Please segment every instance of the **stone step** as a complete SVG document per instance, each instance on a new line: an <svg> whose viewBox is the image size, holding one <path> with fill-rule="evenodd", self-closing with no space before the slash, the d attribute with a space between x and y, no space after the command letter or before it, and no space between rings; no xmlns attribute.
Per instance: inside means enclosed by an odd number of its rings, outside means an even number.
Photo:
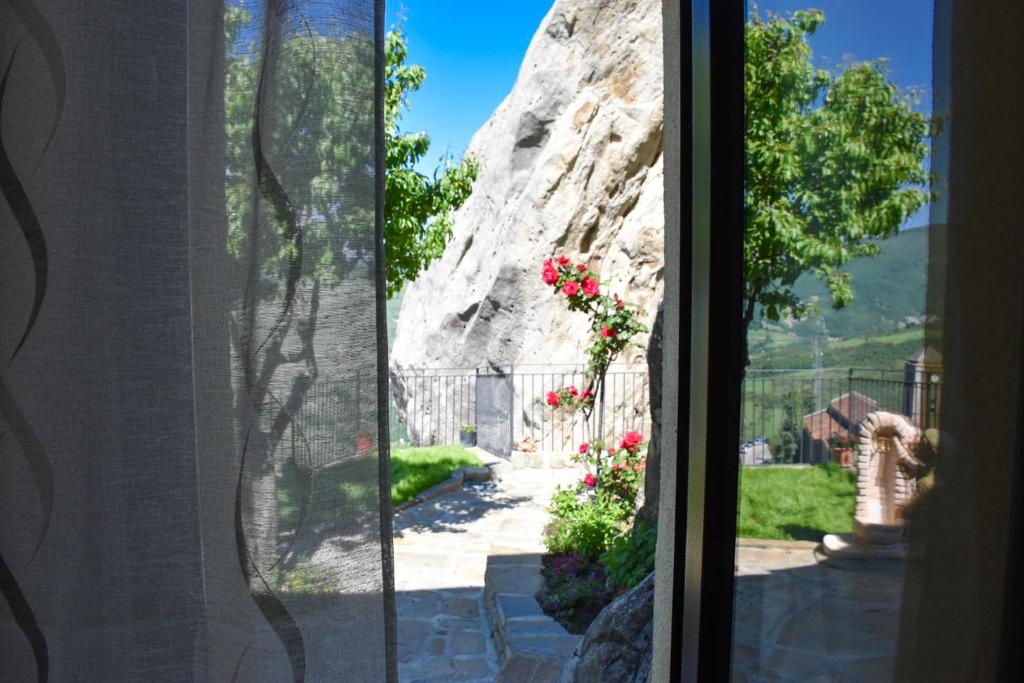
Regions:
<svg viewBox="0 0 1024 683"><path fill-rule="evenodd" d="M485 576L484 605L491 623L495 646L501 665L495 683L527 681L539 683L558 683L565 665L581 643L582 638L568 633L560 624L543 612L535 596L543 587L542 564L538 554L525 553L521 555L505 555L489 556Z"/></svg>

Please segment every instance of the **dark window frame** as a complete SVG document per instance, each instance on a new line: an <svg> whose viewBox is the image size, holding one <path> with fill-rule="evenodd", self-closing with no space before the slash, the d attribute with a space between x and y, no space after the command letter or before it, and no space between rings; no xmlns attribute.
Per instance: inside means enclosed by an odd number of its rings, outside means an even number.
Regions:
<svg viewBox="0 0 1024 683"><path fill-rule="evenodd" d="M738 459L708 455L731 453L739 440L742 365L740 345L744 332L741 323L743 212L743 84L745 3L709 0L665 1L666 147L666 305L673 303L675 311L667 310L666 347L679 350L673 371L665 373L665 395L674 390L675 411L667 413L663 436L670 445L678 439L678 457L663 476L662 506L664 538L659 538L659 573L670 573L658 596L669 598L664 606L656 604L655 629L655 672L666 671L671 681L729 681L732 635ZM1022 362L1016 376L1008 376L1020 398L1009 428L1018 433L1009 475L1014 481L1009 519L1002 520L1009 535L1008 556L985 562L985 572L1018 575L1024 562L1024 369ZM936 0L937 22L962 20L960 40L983 41L1000 36L1024 19L1024 8L1010 9L999 0ZM1024 624L1024 591L1016 581L1005 582L997 664L1001 680L1021 680L1024 657L1018 641ZM1024 88L1016 60L987 61L984 68L1001 70L1002 97L1010 114L1024 99ZM961 169L961 173L989 173L994 187L1024 180L1024 164L1018 159L1014 168ZM1004 328L1011 338L1024 334L1024 310L1007 314ZM948 632L927 646L930 652L968 647ZM970 62L952 50L947 58L962 62L964 80L982 61ZM978 136L1010 136L1010 129L972 130ZM995 246L1000 238L1013 239L1011 231L985 237ZM1019 18L1016 22L998 18L1007 11Z"/></svg>

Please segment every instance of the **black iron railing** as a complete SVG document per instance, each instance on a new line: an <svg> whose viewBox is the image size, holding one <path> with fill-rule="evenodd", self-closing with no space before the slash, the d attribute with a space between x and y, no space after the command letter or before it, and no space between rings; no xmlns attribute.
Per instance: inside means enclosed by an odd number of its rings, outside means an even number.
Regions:
<svg viewBox="0 0 1024 683"><path fill-rule="evenodd" d="M909 376L903 371L863 369L807 370L749 370L744 380L743 391L740 457L742 464L804 464L843 459L853 454L843 451L854 447L858 425L869 413L880 410L902 414L922 429L937 427L942 389L939 375Z"/></svg>
<svg viewBox="0 0 1024 683"><path fill-rule="evenodd" d="M476 426L479 444L503 456L529 441L540 451L565 452L575 450L582 441L602 438L611 443L633 430L650 437L649 380L645 367L613 366L608 373L588 428L577 415L547 405L547 392L566 386L584 387L584 367L577 365L521 365L466 369L409 369L391 373L391 441L418 446L459 444L463 425ZM922 429L938 426L942 392L940 375L864 369L805 370L748 370L743 383L739 456L742 464L807 464L843 459L843 450L853 446L858 425L871 411L882 410L903 414ZM371 449L376 421L376 379L357 376L344 380L316 383L307 393L279 443L280 452L292 454L296 462L317 468ZM266 431L273 430L268 412Z"/></svg>
<svg viewBox="0 0 1024 683"><path fill-rule="evenodd" d="M551 407L546 402L547 392L566 386L576 386L582 390L584 382L584 367L579 365L515 365L468 369L402 369L391 373L393 404L401 425L392 436L417 446L459 443L459 428L469 423L479 428L478 437L489 441L488 445L501 453L516 448L528 438L541 450L564 451L575 449L583 440L603 437L607 440L619 439L628 431L634 430L650 436L649 385L646 368L614 365L607 373L602 393L597 398L590 429L586 429L579 417Z"/></svg>

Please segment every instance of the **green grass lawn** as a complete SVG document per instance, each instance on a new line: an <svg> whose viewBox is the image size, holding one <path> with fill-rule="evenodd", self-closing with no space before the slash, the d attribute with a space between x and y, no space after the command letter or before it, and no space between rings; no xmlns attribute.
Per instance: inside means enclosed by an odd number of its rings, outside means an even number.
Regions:
<svg viewBox="0 0 1024 683"><path fill-rule="evenodd" d="M741 467L740 501L737 536L749 538L820 541L825 533L846 533L851 532L856 492L856 475L833 463L804 467Z"/></svg>
<svg viewBox="0 0 1024 683"><path fill-rule="evenodd" d="M411 499L423 491L448 479L456 469L464 467L481 467L483 463L478 457L460 446L439 446L418 448L396 449L392 451L392 505L399 505Z"/></svg>

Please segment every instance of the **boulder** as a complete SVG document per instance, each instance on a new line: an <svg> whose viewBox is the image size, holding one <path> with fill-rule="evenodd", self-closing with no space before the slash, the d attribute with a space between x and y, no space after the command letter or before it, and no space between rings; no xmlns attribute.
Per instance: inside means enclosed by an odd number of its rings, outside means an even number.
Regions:
<svg viewBox="0 0 1024 683"><path fill-rule="evenodd" d="M567 664L563 672L562 683L647 683L651 671L653 636L653 609L655 576L653 572L633 589L618 598L604 609L589 627L576 654Z"/></svg>
<svg viewBox="0 0 1024 683"><path fill-rule="evenodd" d="M656 0L628 0L600 4L585 0L557 0L531 41L513 90L473 138L467 151L482 164L472 195L454 217L453 236L444 253L404 293L391 359L392 379L398 412L420 399L416 392L437 390L404 381L408 370L418 368L471 368L516 364L582 364L588 340L588 322L582 314L568 314L564 305L540 280L542 259L556 253L587 264L616 292L643 309L648 327L663 290L663 224L662 130L663 110L661 3ZM643 363L643 348L632 348L622 361ZM429 440L430 435L410 434L415 439Z"/></svg>

